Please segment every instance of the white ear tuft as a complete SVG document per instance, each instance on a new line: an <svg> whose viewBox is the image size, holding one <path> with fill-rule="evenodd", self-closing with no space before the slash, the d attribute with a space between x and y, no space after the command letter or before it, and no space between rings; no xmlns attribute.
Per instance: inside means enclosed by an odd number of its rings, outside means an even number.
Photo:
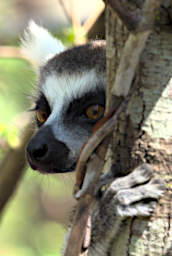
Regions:
<svg viewBox="0 0 172 256"><path fill-rule="evenodd" d="M57 54L65 50L65 48L61 41L52 36L47 30L42 27L37 25L34 21L31 20L26 30L25 30L23 38L21 40L22 46L21 44L21 49L25 55L31 59L37 66L41 66L43 64L50 58L56 54Z"/></svg>

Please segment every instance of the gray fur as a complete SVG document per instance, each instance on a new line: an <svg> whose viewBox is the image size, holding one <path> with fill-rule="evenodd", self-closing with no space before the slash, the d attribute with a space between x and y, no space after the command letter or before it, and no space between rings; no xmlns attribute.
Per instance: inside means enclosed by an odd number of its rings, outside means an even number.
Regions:
<svg viewBox="0 0 172 256"><path fill-rule="evenodd" d="M125 225L125 219L138 216L143 217L149 217L154 211L158 203L157 199L159 199L162 195L166 189L165 184L159 179L155 179L153 176L153 171L150 165L144 164L135 169L134 171L126 176L113 180L101 198L97 199L97 201L92 211L91 218L92 216L92 226L91 241L90 246L88 252L88 256L106 256L110 255L111 249L112 244L120 229L122 225ZM102 176L100 183L106 184L106 178L109 183L109 174ZM70 230L66 237L67 240L68 240L70 234ZM150 199L144 203L143 199ZM65 247L67 244L66 240L65 242Z"/></svg>
<svg viewBox="0 0 172 256"><path fill-rule="evenodd" d="M72 75L76 73L81 74L82 72L90 70L94 68L97 74L105 73L106 67L106 45L105 41L101 40L103 41L93 41L83 45L70 48L56 55L52 58L42 67L41 72L41 81L43 81L47 75L51 74L50 73L55 71L58 75L64 74L66 73Z"/></svg>
<svg viewBox="0 0 172 256"><path fill-rule="evenodd" d="M119 178L113 181L100 200L98 200L92 212L92 232L91 245L89 251L88 256L106 256L110 254L112 242L117 234L122 224L124 224L125 219L128 217L142 216L147 217L151 215L155 209L157 205L157 201L164 192L166 188L164 183L159 179L153 178L153 171L149 165L143 164L137 168L131 173L125 177ZM149 203L144 203L142 200L145 199L150 199Z"/></svg>

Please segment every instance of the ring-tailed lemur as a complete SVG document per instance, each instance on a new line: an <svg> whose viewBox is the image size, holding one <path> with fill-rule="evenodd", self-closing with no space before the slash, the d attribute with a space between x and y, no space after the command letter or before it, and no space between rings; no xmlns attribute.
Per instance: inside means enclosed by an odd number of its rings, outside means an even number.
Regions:
<svg viewBox="0 0 172 256"><path fill-rule="evenodd" d="M101 119L104 113L105 103L106 69L106 55L105 57L106 46L104 41L96 41L72 48L66 49L60 41L56 39L45 29L37 25L32 21L29 25L24 35L22 42L22 47L24 50L36 64L39 72L37 95L34 111L38 127L37 131L27 146L27 158L32 168L41 172L48 173L59 173L73 171L82 146L88 139L96 122ZM107 256L110 249L111 242L114 238L119 228L121 220L129 216L149 216L155 208L156 204L154 199L158 199L162 194L164 190L164 184L159 180L152 179L152 171L148 165L143 165L125 177L119 178L114 180L106 191L98 201L92 213L92 236L88 256ZM142 200L146 198L150 198L149 203L144 203Z"/></svg>

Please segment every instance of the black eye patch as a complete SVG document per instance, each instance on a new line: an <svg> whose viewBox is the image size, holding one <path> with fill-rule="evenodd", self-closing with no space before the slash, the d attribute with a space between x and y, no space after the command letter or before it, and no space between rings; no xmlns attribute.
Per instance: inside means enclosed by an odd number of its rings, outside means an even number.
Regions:
<svg viewBox="0 0 172 256"><path fill-rule="evenodd" d="M99 89L95 92L91 92L87 93L81 97L80 98L72 99L74 100L70 103L68 108L65 114L65 119L67 120L72 119L76 120L77 119L82 119L89 122L89 121L85 114L86 110L89 106L96 105L100 105L103 107L105 107L105 92L103 89Z"/></svg>
<svg viewBox="0 0 172 256"><path fill-rule="evenodd" d="M36 101L35 103L35 107L32 109L31 110L31 111L35 111L35 112L39 110L43 111L47 113L47 116L49 116L51 112L51 110L47 100L43 93L41 93L39 97ZM36 119L38 127L42 126L41 125L41 124L37 118Z"/></svg>
<svg viewBox="0 0 172 256"><path fill-rule="evenodd" d="M39 109L46 110L47 110L48 108L49 112L51 112L50 107L46 98L42 92L40 96L36 101L35 104L35 110Z"/></svg>

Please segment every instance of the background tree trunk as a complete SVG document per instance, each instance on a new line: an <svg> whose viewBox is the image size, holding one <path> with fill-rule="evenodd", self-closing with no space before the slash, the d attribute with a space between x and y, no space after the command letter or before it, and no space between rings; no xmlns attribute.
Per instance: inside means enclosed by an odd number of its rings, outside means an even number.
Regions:
<svg viewBox="0 0 172 256"><path fill-rule="evenodd" d="M147 256L168 256L172 255L172 162L172 78L172 47L171 24L156 25L154 31L150 36L147 42L138 67L134 85L137 89L132 98L125 115L123 114L115 132L110 147L109 161L112 161L118 171L125 173L131 170L141 163L146 162L152 165L157 175L164 180L168 188L167 192L160 201L158 206L151 218L135 218L126 220L121 227L120 232L112 247L111 256ZM107 82L108 86L113 83L123 47L129 32L107 4L106 11L106 29L107 51ZM107 91L107 104L109 104L110 94L110 88Z"/></svg>

